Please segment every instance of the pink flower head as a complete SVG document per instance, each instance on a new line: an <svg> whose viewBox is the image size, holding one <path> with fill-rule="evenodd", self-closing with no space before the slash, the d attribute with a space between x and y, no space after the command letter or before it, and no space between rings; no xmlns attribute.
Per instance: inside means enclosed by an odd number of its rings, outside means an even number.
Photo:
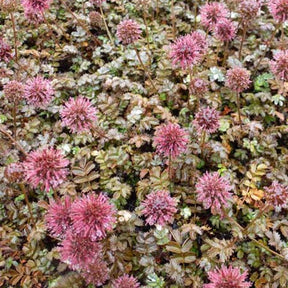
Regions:
<svg viewBox="0 0 288 288"><path fill-rule="evenodd" d="M7 44L0 36L0 61L8 62L13 58L12 55L12 50L9 44Z"/></svg>
<svg viewBox="0 0 288 288"><path fill-rule="evenodd" d="M53 148L46 148L42 150L39 149L30 153L25 161L24 165L26 172L26 180L32 187L36 188L40 183L43 190L44 189L48 192L51 188L55 188L59 185L65 180L69 170L65 167L69 165L69 161L63 157L62 153L58 150Z"/></svg>
<svg viewBox="0 0 288 288"><path fill-rule="evenodd" d="M288 50L283 50L285 51L280 51L276 53L275 54L273 58L275 60L270 62L270 66L271 70L273 73L279 80L288 81Z"/></svg>
<svg viewBox="0 0 288 288"><path fill-rule="evenodd" d="M264 187L264 188L266 191L266 199L267 203L275 207L281 207L279 208L287 207L288 199L288 187L281 184L277 181L273 181L271 185L268 187Z"/></svg>
<svg viewBox="0 0 288 288"><path fill-rule="evenodd" d="M275 20L279 22L286 22L284 21L288 20L288 0L270 0L269 2L268 0L268 5L270 12Z"/></svg>
<svg viewBox="0 0 288 288"><path fill-rule="evenodd" d="M119 277L113 281L112 286L112 288L139 288L140 286L140 285L136 278L132 276L130 276L126 274L123 274L125 275Z"/></svg>
<svg viewBox="0 0 288 288"><path fill-rule="evenodd" d="M54 91L51 84L51 81L43 78L42 76L38 76L36 77L28 80L25 86L24 92L24 96L28 104L32 105L37 108L46 108L46 107L50 102L54 94Z"/></svg>
<svg viewBox="0 0 288 288"><path fill-rule="evenodd" d="M247 23L254 20L257 16L259 12L260 7L261 9L262 1L260 0L242 0L239 5L239 12L243 21L246 23Z"/></svg>
<svg viewBox="0 0 288 288"><path fill-rule="evenodd" d="M66 196L65 196L63 201L60 200L56 201L52 200L49 205L49 207L46 215L45 218L46 225L50 233L53 237L59 237L63 238L68 229L70 229L70 228L72 224L72 220L70 216L70 212L72 203L70 197Z"/></svg>
<svg viewBox="0 0 288 288"><path fill-rule="evenodd" d="M208 47L208 45L205 34L202 30L198 30L200 31L195 31L191 33L190 34L191 37L196 41L200 54L204 55L205 54Z"/></svg>
<svg viewBox="0 0 288 288"><path fill-rule="evenodd" d="M109 271L106 262L105 262L99 258L97 258L92 262L87 264L85 268L80 274L85 280L88 285L91 284L95 285L97 287L102 286L109 278Z"/></svg>
<svg viewBox="0 0 288 288"><path fill-rule="evenodd" d="M89 99L80 96L75 99L71 97L65 104L63 108L61 109L60 114L62 121L63 126L67 126L73 133L77 133L85 131L88 131L93 128L93 123L97 120L96 113L97 112L96 108L92 106L92 104Z"/></svg>
<svg viewBox="0 0 288 288"><path fill-rule="evenodd" d="M102 247L100 243L95 241L91 241L91 238L84 237L80 234L73 233L70 229L66 234L64 240L63 240L59 249L61 257L61 261L67 263L71 269L85 269L89 263L94 262L96 259L101 257Z"/></svg>
<svg viewBox="0 0 288 288"><path fill-rule="evenodd" d="M208 85L207 81L204 80L200 78L193 78L190 82L190 91L192 95L201 95L205 94L208 90Z"/></svg>
<svg viewBox="0 0 288 288"><path fill-rule="evenodd" d="M246 270L242 275L239 268L233 268L231 265L228 269L225 265L220 268L216 268L215 270L208 272L208 275L210 282L209 284L205 284L204 283L203 288L248 288L252 286L252 283L250 282L245 281L247 277L248 274Z"/></svg>
<svg viewBox="0 0 288 288"><path fill-rule="evenodd" d="M228 17L229 12L225 4L216 2L210 2L212 3L207 3L200 8L200 10L201 24L207 29L212 30L217 22L223 19Z"/></svg>
<svg viewBox="0 0 288 288"><path fill-rule="evenodd" d="M107 231L111 231L116 220L114 214L115 214L115 210L109 202L107 197L102 194L97 196L91 193L87 195L76 200L72 205L71 211L71 215L73 222L73 228L75 232L80 234L84 237L89 237L92 241L99 240L105 238Z"/></svg>
<svg viewBox="0 0 288 288"><path fill-rule="evenodd" d="M29 9L25 9L24 14L26 19L28 20L29 24L33 24L36 25L42 23L44 20L43 14L39 13L38 13L34 10L30 8Z"/></svg>
<svg viewBox="0 0 288 288"><path fill-rule="evenodd" d="M18 183L23 181L24 179L24 168L22 163L18 162L14 163L12 163L7 166L4 171L4 175L6 179L10 182L14 182Z"/></svg>
<svg viewBox="0 0 288 288"><path fill-rule="evenodd" d="M45 10L49 9L50 3L51 5L51 0L22 0L22 5L25 11L27 10L32 11L33 11L36 13L42 14Z"/></svg>
<svg viewBox="0 0 288 288"><path fill-rule="evenodd" d="M250 85L251 81L250 80L250 73L247 69L239 67L234 67L236 68L229 69L227 73L225 85L233 91L240 93L247 89Z"/></svg>
<svg viewBox="0 0 288 288"><path fill-rule="evenodd" d="M11 102L16 103L23 99L24 95L24 86L21 82L13 80L5 84L3 89L5 97Z"/></svg>
<svg viewBox="0 0 288 288"><path fill-rule="evenodd" d="M230 206L227 201L232 198L232 194L229 192L232 188L228 180L220 176L218 172L214 172L210 173L206 172L202 177L200 177L196 185L196 192L198 201L203 203L203 208L207 209L211 208L212 215L219 214L223 216L222 208Z"/></svg>
<svg viewBox="0 0 288 288"><path fill-rule="evenodd" d="M158 192L154 192L150 193L142 203L144 210L143 208L142 213L146 218L147 216L146 222L150 225L158 224L160 225L164 225L167 223L172 223L173 219L173 215L177 212L177 203L176 199L172 198L167 191L156 191Z"/></svg>
<svg viewBox="0 0 288 288"><path fill-rule="evenodd" d="M125 20L124 20L118 24L117 29L116 35L122 43L124 45L128 45L135 42L136 41L140 38L141 32L140 26L136 21L129 19Z"/></svg>
<svg viewBox="0 0 288 288"><path fill-rule="evenodd" d="M170 47L171 50L169 55L172 60L172 64L176 66L180 65L183 70L190 68L201 61L206 51L205 46L206 48L206 40L202 36L201 32L194 32L194 33L179 37Z"/></svg>
<svg viewBox="0 0 288 288"><path fill-rule="evenodd" d="M208 108L203 108L198 111L193 122L199 134L201 134L203 130L207 133L213 133L217 131L220 125L219 124L219 120L220 116L218 111L213 108L206 107Z"/></svg>
<svg viewBox="0 0 288 288"><path fill-rule="evenodd" d="M228 19L223 18L216 23L214 31L214 34L217 39L221 41L226 42L230 41L235 38L236 34L236 28L233 23L233 22Z"/></svg>
<svg viewBox="0 0 288 288"><path fill-rule="evenodd" d="M153 145L156 146L156 151L158 154L162 154L165 156L174 158L176 157L185 151L188 143L189 143L188 134L188 133L177 124L167 123L169 124L161 124L163 125L157 127L156 130L154 137Z"/></svg>

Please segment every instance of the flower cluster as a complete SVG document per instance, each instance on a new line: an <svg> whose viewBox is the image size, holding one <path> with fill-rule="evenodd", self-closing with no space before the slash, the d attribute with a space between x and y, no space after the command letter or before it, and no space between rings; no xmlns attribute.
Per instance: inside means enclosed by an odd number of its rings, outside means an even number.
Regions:
<svg viewBox="0 0 288 288"><path fill-rule="evenodd" d="M288 0L270 0L269 2L268 0L268 5L270 12L275 20L281 23L282 22L286 22L284 21L288 20Z"/></svg>
<svg viewBox="0 0 288 288"><path fill-rule="evenodd" d="M240 93L247 89L250 85L251 81L250 80L250 73L247 69L239 67L236 67L231 69L227 72L225 85L233 91Z"/></svg>
<svg viewBox="0 0 288 288"><path fill-rule="evenodd" d="M141 34L141 30L139 24L133 20L129 19L125 20L124 20L118 24L116 34L119 39L123 45L127 45L131 44L135 42L139 39Z"/></svg>
<svg viewBox="0 0 288 288"><path fill-rule="evenodd" d="M214 34L217 39L221 41L226 42L230 41L235 38L236 34L236 28L232 21L228 19L223 18L216 23L214 31Z"/></svg>
<svg viewBox="0 0 288 288"><path fill-rule="evenodd" d="M205 94L208 90L208 83L204 80L200 78L192 78L192 80L190 82L190 87L189 85L190 91L190 93L193 95L201 95Z"/></svg>
<svg viewBox="0 0 288 288"><path fill-rule="evenodd" d="M12 51L10 45L5 42L1 37L0 40L0 61L8 62L13 58L12 53Z"/></svg>
<svg viewBox="0 0 288 288"><path fill-rule="evenodd" d="M243 22L247 24L249 22L255 20L255 19L257 16L261 7L262 2L258 0L244 0L240 2L239 7L239 13L241 16Z"/></svg>
<svg viewBox="0 0 288 288"><path fill-rule="evenodd" d="M43 14L43 12L48 9L49 9L51 2L51 0L22 0L22 5L24 9L24 11L29 11L32 13L39 14Z"/></svg>
<svg viewBox="0 0 288 288"><path fill-rule="evenodd" d="M277 181L273 181L271 185L268 187L264 187L264 188L266 191L265 195L267 203L275 207L277 207L282 208L287 206L288 200L288 187L281 184Z"/></svg>
<svg viewBox="0 0 288 288"><path fill-rule="evenodd" d="M206 107L208 108L203 108L198 111L193 122L199 134L201 134L203 130L204 131L209 134L212 133L216 132L220 125L219 124L219 120L220 116L218 111L213 108Z"/></svg>
<svg viewBox="0 0 288 288"><path fill-rule="evenodd" d="M154 224L164 225L167 223L172 223L173 219L173 215L177 212L177 203L176 199L172 198L167 191L157 191L149 194L146 198L142 203L143 208L142 213L146 218L147 216L146 222L150 225L156 225Z"/></svg>
<svg viewBox="0 0 288 288"><path fill-rule="evenodd" d="M112 288L139 288L140 286L139 281L138 283L137 279L132 276L126 274L122 276L121 276L114 280L112 284Z"/></svg>
<svg viewBox="0 0 288 288"><path fill-rule="evenodd" d="M279 51L273 56L274 60L270 62L270 66L271 70L276 77L280 80L284 81L288 81L288 50L283 50L285 51Z"/></svg>
<svg viewBox="0 0 288 288"><path fill-rule="evenodd" d="M24 86L21 82L14 80L13 80L4 85L4 89L3 89L5 97L11 102L16 103L23 99L24 95Z"/></svg>

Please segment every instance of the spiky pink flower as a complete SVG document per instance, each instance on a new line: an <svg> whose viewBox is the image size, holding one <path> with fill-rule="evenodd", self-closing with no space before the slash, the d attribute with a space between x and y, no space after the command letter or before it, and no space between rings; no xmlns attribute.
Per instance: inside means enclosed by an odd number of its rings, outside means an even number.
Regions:
<svg viewBox="0 0 288 288"><path fill-rule="evenodd" d="M25 176L24 175L24 168L22 163L18 162L14 163L11 163L5 168L4 173L5 178L10 182L14 182L18 183L23 181Z"/></svg>
<svg viewBox="0 0 288 288"><path fill-rule="evenodd" d="M4 85L3 91L6 98L11 102L16 103L23 99L24 95L24 86L21 82L14 80L11 81Z"/></svg>
<svg viewBox="0 0 288 288"><path fill-rule="evenodd" d="M70 214L71 207L72 203L70 198L69 196L65 196L63 200L64 201L59 200L55 201L56 200L52 200L49 205L49 207L45 216L45 219L46 225L50 233L53 237L59 237L63 238L68 229L70 229L70 228L72 224L72 220Z"/></svg>
<svg viewBox="0 0 288 288"><path fill-rule="evenodd" d="M29 153L24 164L26 177L26 181L33 187L36 188L40 184L42 188L48 192L51 188L55 188L63 182L66 178L68 171L67 167L69 163L69 161L63 157L62 153L58 150L53 148L47 148L43 149L39 149L35 151Z"/></svg>
<svg viewBox="0 0 288 288"><path fill-rule="evenodd" d="M266 192L265 194L266 200L267 203L275 207L275 206L281 208L286 207L288 202L288 187L281 184L277 181L273 181L271 185L268 187L264 187L264 188Z"/></svg>
<svg viewBox="0 0 288 288"><path fill-rule="evenodd" d="M286 22L284 21L288 20L288 0L270 0L269 2L268 0L268 5L270 12L275 20L279 22Z"/></svg>
<svg viewBox="0 0 288 288"><path fill-rule="evenodd" d="M107 197L102 194L97 195L91 193L87 195L77 199L72 205L71 211L71 215L73 222L73 228L75 232L80 234L84 237L89 237L93 241L97 240L102 239L106 236L107 231L111 231L116 220L115 217L115 210L113 206L109 202Z"/></svg>
<svg viewBox="0 0 288 288"><path fill-rule="evenodd" d="M219 121L220 116L218 111L213 108L207 107L208 108L203 108L199 110L195 116L195 120L194 118L193 123L194 124L199 134L200 134L204 131L207 133L213 133L217 131L219 127L220 126Z"/></svg>
<svg viewBox="0 0 288 288"><path fill-rule="evenodd" d="M54 94L54 91L51 84L51 80L45 79L41 76L37 76L37 77L28 80L26 83L24 91L24 96L28 104L32 105L37 108L46 108L47 106L50 102Z"/></svg>
<svg viewBox="0 0 288 288"><path fill-rule="evenodd" d="M153 144L156 148L156 152L159 154L163 154L165 156L174 158L176 157L185 151L188 143L189 143L188 134L188 133L177 124L167 123L169 124L163 124L160 126L156 128L156 131L154 135L154 139Z"/></svg>
<svg viewBox="0 0 288 288"><path fill-rule="evenodd" d="M288 50L284 50L282 51L278 51L274 56L274 61L270 61L270 66L271 70L276 77L280 80L284 81L288 81Z"/></svg>
<svg viewBox="0 0 288 288"><path fill-rule="evenodd" d="M81 96L80 96L75 99L71 97L64 105L64 106L60 111L60 115L62 119L62 125L67 127L74 133L79 133L84 131L88 131L93 128L94 123L97 119L96 112L98 111L93 106L90 100Z"/></svg>
<svg viewBox="0 0 288 288"><path fill-rule="evenodd" d="M223 212L222 207L227 208L229 205L228 201L232 198L232 194L229 192L232 188L228 180L220 176L218 172L213 172L211 173L207 172L200 177L195 187L196 187L197 200L202 203L204 208L207 209L211 208L212 215L219 214L223 217Z"/></svg>
<svg viewBox="0 0 288 288"><path fill-rule="evenodd" d="M50 3L51 5L51 0L22 0L22 5L25 11L30 10L28 11L33 11L36 13L42 14L45 10L49 9Z"/></svg>
<svg viewBox="0 0 288 288"><path fill-rule="evenodd" d="M201 24L207 29L212 30L217 22L223 19L228 17L229 12L225 4L216 2L210 2L212 3L207 3L200 8L200 10Z"/></svg>
<svg viewBox="0 0 288 288"><path fill-rule="evenodd" d="M247 24L249 22L255 20L258 14L262 4L262 1L256 0L242 0L239 4L239 13L241 16L242 21Z"/></svg>
<svg viewBox="0 0 288 288"><path fill-rule="evenodd" d="M202 96L204 94L208 91L208 85L207 81L204 80L200 78L193 78L190 82L190 86L189 86L191 94L199 96L200 95Z"/></svg>
<svg viewBox="0 0 288 288"><path fill-rule="evenodd" d="M250 282L245 281L248 275L247 271L241 274L241 272L239 268L234 268L231 266L227 268L226 266L222 266L221 268L216 268L215 270L208 272L208 276L211 283L203 285L203 288L248 288L252 286L252 283Z"/></svg>
<svg viewBox="0 0 288 288"><path fill-rule="evenodd" d="M158 224L160 225L164 225L167 223L172 223L173 219L173 215L177 212L177 203L176 199L172 198L167 191L157 191L149 194L146 198L142 203L142 204L144 208L141 213L146 217L147 217L146 222L150 225Z"/></svg>
<svg viewBox="0 0 288 288"><path fill-rule="evenodd" d="M247 69L239 67L234 67L236 68L229 69L226 76L226 80L225 85L233 91L240 93L247 89L249 86L251 82L250 79L250 73Z"/></svg>
<svg viewBox="0 0 288 288"><path fill-rule="evenodd" d="M12 50L9 44L6 43L3 38L0 37L0 61L8 62L13 58L12 54Z"/></svg>
<svg viewBox="0 0 288 288"><path fill-rule="evenodd" d="M38 25L39 24L43 22L44 20L43 14L35 12L33 9L25 9L24 11L24 15L27 20L29 23L30 24Z"/></svg>
<svg viewBox="0 0 288 288"><path fill-rule="evenodd" d="M128 19L120 22L117 27L117 31L116 34L119 39L123 45L128 45L135 42L140 38L141 32L140 26L136 21L129 19Z"/></svg>
<svg viewBox="0 0 288 288"><path fill-rule="evenodd" d="M82 271L80 273L81 275L88 285L91 284L95 285L96 287L101 286L109 279L109 271L107 265L107 263L100 259L96 259L92 262L87 264L86 268Z"/></svg>
<svg viewBox="0 0 288 288"><path fill-rule="evenodd" d="M136 278L132 276L130 276L126 274L123 274L125 275L119 277L113 281L112 286L112 288L139 288L140 286L140 285Z"/></svg>
<svg viewBox="0 0 288 288"><path fill-rule="evenodd" d="M195 33L194 33L179 37L174 43L170 45L170 51L169 56L172 60L172 64L176 66L180 66L183 70L190 68L201 61L206 51L205 46L206 48L206 42L205 38L203 38L200 32Z"/></svg>
<svg viewBox="0 0 288 288"><path fill-rule="evenodd" d="M64 239L62 240L61 245L58 250L59 250L61 257L61 261L67 263L71 269L84 269L90 263L95 261L96 259L101 257L102 247L100 243L95 241L91 241L91 239L75 233L70 229L66 234Z"/></svg>
<svg viewBox="0 0 288 288"><path fill-rule="evenodd" d="M214 34L217 39L221 41L226 42L230 41L235 38L236 34L236 28L232 21L228 19L223 18L216 23L214 31Z"/></svg>
<svg viewBox="0 0 288 288"><path fill-rule="evenodd" d="M200 52L200 54L204 55L205 54L208 47L208 45L204 31L200 30L196 31L195 31L191 33L190 34L191 38L195 40L197 44L198 48Z"/></svg>

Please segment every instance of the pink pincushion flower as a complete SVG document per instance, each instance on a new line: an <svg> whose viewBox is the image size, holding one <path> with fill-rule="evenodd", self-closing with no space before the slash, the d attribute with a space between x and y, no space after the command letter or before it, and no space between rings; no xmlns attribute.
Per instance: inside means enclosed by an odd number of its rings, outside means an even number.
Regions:
<svg viewBox="0 0 288 288"><path fill-rule="evenodd" d="M177 203L176 199L172 198L167 191L156 191L158 192L154 192L150 193L142 203L144 210L143 208L142 213L146 218L147 216L146 222L150 225L158 224L160 225L164 225L167 223L172 223L173 219L173 215L177 212Z"/></svg>
<svg viewBox="0 0 288 288"><path fill-rule="evenodd" d="M46 148L42 150L39 149L30 153L27 158L24 164L26 171L26 180L32 187L36 188L40 183L43 190L44 189L48 192L51 188L55 188L59 185L65 180L69 170L65 167L69 165L69 161L63 157L62 153L58 150L51 148Z"/></svg>
<svg viewBox="0 0 288 288"><path fill-rule="evenodd" d="M118 24L116 34L119 39L122 43L124 45L128 45L135 42L140 38L141 32L140 26L136 21L129 19L125 20L124 20Z"/></svg>
<svg viewBox="0 0 288 288"><path fill-rule="evenodd" d="M288 199L288 187L281 184L277 181L273 181L271 185L268 187L264 187L264 188L266 191L265 195L267 203L275 207L281 207L279 208L287 207Z"/></svg>
<svg viewBox="0 0 288 288"><path fill-rule="evenodd" d="M201 61L206 51L206 41L204 36L199 32L193 32L195 33L185 35L178 38L176 40L170 47L170 52L169 56L172 60L172 64L176 66L179 65L183 70L190 68Z"/></svg>
<svg viewBox="0 0 288 288"><path fill-rule="evenodd" d="M8 62L13 58L12 55L12 50L9 44L7 44L0 36L0 61Z"/></svg>
<svg viewBox="0 0 288 288"><path fill-rule="evenodd" d="M5 96L11 102L17 103L18 102L23 99L24 95L24 86L21 82L13 80L4 85L3 91Z"/></svg>
<svg viewBox="0 0 288 288"><path fill-rule="evenodd" d="M109 271L107 265L108 264L99 258L90 263L87 263L87 265L84 270L80 273L81 275L85 280L88 285L91 284L95 285L97 287L102 286L109 278Z"/></svg>
<svg viewBox="0 0 288 288"><path fill-rule="evenodd" d="M226 42L230 41L235 38L236 34L236 28L232 21L231 21L228 19L223 18L216 23L214 31L214 34L217 39L221 41Z"/></svg>
<svg viewBox="0 0 288 288"><path fill-rule="evenodd" d="M106 236L106 231L111 231L116 220L115 217L115 210L113 206L109 202L107 197L102 194L97 196L91 193L85 196L74 201L72 205L71 211L71 215L73 222L73 228L75 232L80 234L84 237L89 237L93 241L97 240L102 239Z"/></svg>
<svg viewBox="0 0 288 288"><path fill-rule="evenodd" d="M285 51L280 51L276 53L275 54L273 58L275 60L270 62L270 66L271 70L276 77L280 80L284 81L288 81L288 50L283 50Z"/></svg>
<svg viewBox="0 0 288 288"><path fill-rule="evenodd" d="M207 133L213 133L217 131L219 127L220 126L219 121L220 116L218 111L213 108L206 107L208 108L203 108L198 111L193 122L199 134L201 134L203 130Z"/></svg>
<svg viewBox="0 0 288 288"><path fill-rule="evenodd" d="M60 110L60 114L62 121L63 126L67 126L73 133L78 133L92 129L95 121L97 120L96 112L98 111L93 106L89 99L80 96L75 99L71 97L68 102L65 103L64 107Z"/></svg>
<svg viewBox="0 0 288 288"><path fill-rule="evenodd" d="M212 30L217 22L223 19L228 17L229 12L225 4L216 2L210 2L212 3L207 3L200 8L200 10L201 24L207 29Z"/></svg>
<svg viewBox="0 0 288 288"><path fill-rule="evenodd" d="M228 180L220 176L218 172L214 172L210 173L206 172L202 177L200 177L196 185L196 192L198 201L203 203L203 208L207 209L211 208L212 215L220 214L222 217L223 215L222 207L226 207L225 208L229 207L228 201L232 199L232 194L228 191L233 190Z"/></svg>
<svg viewBox="0 0 288 288"><path fill-rule="evenodd" d="M239 12L241 16L242 21L247 24L249 22L255 20L258 14L262 4L262 1L256 0L244 0L240 2L239 7Z"/></svg>
<svg viewBox="0 0 288 288"><path fill-rule="evenodd" d="M251 81L250 80L250 73L247 69L239 67L234 67L236 68L229 69L226 76L226 80L225 85L233 91L240 93L247 89L250 85Z"/></svg>
<svg viewBox="0 0 288 288"><path fill-rule="evenodd" d="M54 95L54 91L51 84L51 80L45 79L41 76L37 76L37 77L28 80L25 86L24 92L24 96L28 104L32 105L37 108L46 108L52 99L53 95Z"/></svg>
<svg viewBox="0 0 288 288"><path fill-rule="evenodd" d="M286 22L284 21L288 20L288 0L270 0L269 2L268 0L268 5L270 12L275 20L279 22Z"/></svg>
<svg viewBox="0 0 288 288"><path fill-rule="evenodd" d="M72 224L72 220L70 214L71 207L72 203L70 197L66 196L65 196L63 201L60 200L56 201L52 200L49 205L49 207L46 215L45 218L46 225L50 233L53 237L58 237L63 238L68 229L70 229L70 228Z"/></svg>
<svg viewBox="0 0 288 288"><path fill-rule="evenodd" d="M221 268L216 268L215 270L208 272L208 276L211 283L203 285L203 288L248 288L252 286L252 283L250 282L245 281L248 275L247 271L241 274L241 272L239 268L234 268L231 266L227 268L226 266L222 266Z"/></svg>
<svg viewBox="0 0 288 288"><path fill-rule="evenodd" d="M188 133L177 124L167 123L169 124L164 124L156 128L156 132L155 132L153 144L156 146L156 151L158 154L162 154L165 156L174 158L181 154L181 153L185 152L188 142L189 144Z"/></svg>
<svg viewBox="0 0 288 288"><path fill-rule="evenodd" d="M36 12L34 13L42 14L45 10L49 9L50 3L51 5L51 0L22 0L22 5L25 11L28 10Z"/></svg>
<svg viewBox="0 0 288 288"><path fill-rule="evenodd" d="M136 278L132 276L130 276L126 274L123 274L125 275L119 277L113 281L112 286L112 288L139 288L140 286L140 285Z"/></svg>
<svg viewBox="0 0 288 288"><path fill-rule="evenodd" d="M190 91L190 93L197 96L205 94L208 90L208 83L204 80L200 78L193 78L190 82L190 87L189 85Z"/></svg>
<svg viewBox="0 0 288 288"><path fill-rule="evenodd" d="M59 249L61 257L61 261L67 263L71 269L84 269L90 263L101 257L102 247L100 243L95 241L91 241L91 238L84 237L80 234L77 234L70 230L66 234L64 240L63 240Z"/></svg>

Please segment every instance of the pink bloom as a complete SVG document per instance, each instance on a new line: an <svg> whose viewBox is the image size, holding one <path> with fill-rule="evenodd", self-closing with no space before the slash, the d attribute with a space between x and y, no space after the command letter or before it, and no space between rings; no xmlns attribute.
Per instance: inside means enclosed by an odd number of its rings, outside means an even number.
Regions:
<svg viewBox="0 0 288 288"><path fill-rule="evenodd" d="M61 108L60 114L62 121L63 126L67 126L73 133L77 133L85 131L88 131L93 128L93 123L97 120L96 113L97 112L96 108L92 106L92 104L89 99L80 96L75 99L71 97L68 102L67 101L62 109Z"/></svg>
<svg viewBox="0 0 288 288"><path fill-rule="evenodd" d="M89 264L93 262L97 259L101 257L101 251L102 247L100 243L95 241L91 241L91 238L84 237L80 234L76 234L70 230L66 234L64 240L63 240L59 249L61 256L61 261L68 263L69 267L72 269L85 269Z"/></svg>
<svg viewBox="0 0 288 288"><path fill-rule="evenodd" d="M200 177L195 187L196 187L197 200L203 203L203 208L207 209L211 208L212 215L219 214L223 216L222 208L225 207L225 208L229 206L228 201L232 199L232 194L228 191L233 190L229 182L229 181L219 175L218 172L214 172L210 173L206 172L202 177Z"/></svg>
<svg viewBox="0 0 288 288"><path fill-rule="evenodd" d="M12 55L12 51L10 45L8 44L0 37L0 61L8 62L13 58Z"/></svg>
<svg viewBox="0 0 288 288"><path fill-rule="evenodd" d="M219 124L219 120L220 116L218 111L213 108L206 107L208 108L203 108L198 111L193 122L199 134L201 134L203 130L207 133L213 133L217 131L220 125Z"/></svg>
<svg viewBox="0 0 288 288"><path fill-rule="evenodd" d="M21 82L13 80L5 84L3 89L5 97L11 102L16 103L23 99L24 95L24 86Z"/></svg>
<svg viewBox="0 0 288 288"><path fill-rule="evenodd" d="M104 261L98 258L92 262L87 264L86 268L80 273L81 275L85 280L87 284L92 284L96 286L97 287L102 286L109 278L109 273L107 265Z"/></svg>
<svg viewBox="0 0 288 288"><path fill-rule="evenodd" d="M139 39L141 34L141 30L139 25L136 21L129 19L125 20L124 20L118 24L116 34L119 39L122 43L124 45L128 45L132 43L133 43Z"/></svg>
<svg viewBox="0 0 288 288"><path fill-rule="evenodd" d="M25 11L29 10L32 11L33 11L38 14L42 14L45 10L49 9L50 3L51 5L51 0L22 0L22 5Z"/></svg>
<svg viewBox="0 0 288 288"><path fill-rule="evenodd" d="M59 185L65 180L69 170L65 167L69 165L69 161L63 157L60 151L53 148L46 148L42 150L38 149L37 151L30 152L24 164L26 175L26 180L32 187L36 188L40 183L43 190L44 189L48 192L51 188L55 188Z"/></svg>
<svg viewBox="0 0 288 288"><path fill-rule="evenodd" d="M286 22L284 21L288 20L288 0L270 0L269 2L268 0L268 5L270 12L275 20L279 22Z"/></svg>
<svg viewBox="0 0 288 288"><path fill-rule="evenodd" d="M250 80L250 73L247 69L239 67L238 67L228 70L226 77L226 81L225 85L233 91L240 93L247 89L250 85L251 81Z"/></svg>
<svg viewBox="0 0 288 288"><path fill-rule="evenodd" d="M144 208L141 213L146 217L147 217L146 222L150 225L158 224L160 225L164 225L167 223L172 223L173 221L173 216L177 211L177 203L176 199L172 198L167 191L156 191L158 192L153 192L149 194L143 202L142 204Z"/></svg>
<svg viewBox="0 0 288 288"><path fill-rule="evenodd" d="M273 181L271 185L268 187L264 187L264 188L266 191L265 196L266 194L266 202L271 205L274 206L282 208L287 206L288 198L288 187L281 184L277 181Z"/></svg>
<svg viewBox="0 0 288 288"><path fill-rule="evenodd" d="M80 233L84 237L89 237L93 241L105 238L107 231L111 231L116 220L114 214L115 214L115 210L109 202L107 197L102 194L97 196L91 193L76 200L73 202L71 210L71 215L73 222L73 228L76 233Z"/></svg>
<svg viewBox="0 0 288 288"><path fill-rule="evenodd" d="M254 20L257 16L259 12L260 7L261 9L262 1L260 0L242 0L242 1L239 5L239 12L244 23L247 23Z"/></svg>
<svg viewBox="0 0 288 288"><path fill-rule="evenodd" d="M53 237L59 237L63 238L66 232L70 228L72 224L72 220L70 216L70 212L72 203L70 197L66 196L65 196L63 201L60 200L56 201L52 200L49 205L49 207L46 215L45 218L46 225L50 233Z"/></svg>
<svg viewBox="0 0 288 288"><path fill-rule="evenodd" d="M200 78L193 78L190 82L190 91L192 95L201 95L205 94L208 90L208 83L204 80Z"/></svg>
<svg viewBox="0 0 288 288"><path fill-rule="evenodd" d="M183 128L182 130L178 124L167 123L169 124L164 124L156 128L153 145L156 146L156 151L158 154L162 154L165 156L174 158L176 157L185 151L188 143L189 143L188 134Z"/></svg>
<svg viewBox="0 0 288 288"><path fill-rule="evenodd" d="M119 277L113 281L112 286L112 288L139 288L140 286L139 281L138 283L137 279L132 276L130 276L126 274L123 274L125 275Z"/></svg>
<svg viewBox="0 0 288 288"><path fill-rule="evenodd" d="M54 91L51 84L51 81L43 78L42 76L38 76L36 77L28 80L25 86L24 92L24 96L28 104L32 105L37 108L46 108L46 107L50 102L54 94Z"/></svg>
<svg viewBox="0 0 288 288"><path fill-rule="evenodd" d="M44 21L43 14L39 13L38 13L34 10L30 8L29 9L25 9L24 13L25 17L31 25L32 24L36 25L42 23Z"/></svg>
<svg viewBox="0 0 288 288"><path fill-rule="evenodd" d="M247 277L248 274L246 270L242 275L239 268L233 268L231 265L228 269L225 265L220 268L216 268L215 270L208 272L208 276L211 283L203 285L203 288L248 288L252 286L252 283L250 282L245 281Z"/></svg>
<svg viewBox="0 0 288 288"><path fill-rule="evenodd" d="M216 2L210 2L212 3L207 3L203 6L200 9L201 24L207 29L212 30L217 22L223 19L228 17L229 12L225 4Z"/></svg>
<svg viewBox="0 0 288 288"><path fill-rule="evenodd" d="M283 50L285 51L280 51L276 53L275 54L273 58L275 60L270 62L270 66L271 70L275 76L281 80L286 81L288 81L288 50Z"/></svg>
<svg viewBox="0 0 288 288"><path fill-rule="evenodd" d="M174 43L170 45L171 50L169 55L172 60L174 66L180 65L183 70L190 68L201 61L206 51L206 44L205 37L199 32L194 32L194 33L179 37Z"/></svg>
<svg viewBox="0 0 288 288"><path fill-rule="evenodd" d="M10 182L17 182L15 183L23 182L24 178L24 168L22 163L18 162L14 163L12 163L7 166L4 171L4 175L6 179Z"/></svg>
<svg viewBox="0 0 288 288"><path fill-rule="evenodd" d="M226 42L230 41L235 38L236 34L236 28L233 23L233 22L228 19L223 18L216 23L215 27L214 34L217 39L221 41Z"/></svg>

